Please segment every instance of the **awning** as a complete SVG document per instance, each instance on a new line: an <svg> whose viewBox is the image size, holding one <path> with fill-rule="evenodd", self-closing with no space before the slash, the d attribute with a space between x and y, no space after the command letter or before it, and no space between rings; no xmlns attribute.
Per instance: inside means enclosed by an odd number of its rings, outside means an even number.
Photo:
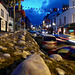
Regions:
<svg viewBox="0 0 75 75"><path fill-rule="evenodd" d="M57 28L62 28L64 26L60 26Z"/></svg>
<svg viewBox="0 0 75 75"><path fill-rule="evenodd" d="M75 23L71 23L73 24L67 24L62 27L64 28L74 28L75 30Z"/></svg>
<svg viewBox="0 0 75 75"><path fill-rule="evenodd" d="M69 25L68 29L74 29L75 31L75 23L73 23Z"/></svg>
<svg viewBox="0 0 75 75"><path fill-rule="evenodd" d="M64 26L62 27L65 28L69 27L69 24L68 24Z"/></svg>

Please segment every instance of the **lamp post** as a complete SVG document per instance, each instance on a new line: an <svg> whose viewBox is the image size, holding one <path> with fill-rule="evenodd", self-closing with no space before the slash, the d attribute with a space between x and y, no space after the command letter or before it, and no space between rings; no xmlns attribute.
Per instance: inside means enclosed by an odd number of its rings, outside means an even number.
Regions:
<svg viewBox="0 0 75 75"><path fill-rule="evenodd" d="M15 0L14 1L14 5L13 6L14 10L13 15L14 13L14 33L15 31Z"/></svg>

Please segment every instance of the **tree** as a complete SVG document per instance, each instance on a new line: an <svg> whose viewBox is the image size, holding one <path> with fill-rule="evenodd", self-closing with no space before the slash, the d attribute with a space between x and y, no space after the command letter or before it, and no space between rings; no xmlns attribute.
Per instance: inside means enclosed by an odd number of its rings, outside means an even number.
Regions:
<svg viewBox="0 0 75 75"><path fill-rule="evenodd" d="M10 4L10 6L14 6L14 4L18 3L19 11L21 8L21 0L2 0L5 4L9 6Z"/></svg>
<svg viewBox="0 0 75 75"><path fill-rule="evenodd" d="M18 9L20 12L21 8L21 0L3 0L8 7L9 9L9 7L13 7L14 11L13 13L14 15L14 32L15 30L15 7L17 2L18 4Z"/></svg>

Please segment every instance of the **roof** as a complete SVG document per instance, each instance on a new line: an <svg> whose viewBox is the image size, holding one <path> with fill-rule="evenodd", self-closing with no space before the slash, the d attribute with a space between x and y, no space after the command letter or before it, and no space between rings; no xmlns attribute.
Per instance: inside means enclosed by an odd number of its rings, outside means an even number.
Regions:
<svg viewBox="0 0 75 75"><path fill-rule="evenodd" d="M54 16L56 16L60 13L56 12L54 12L50 14L48 18L50 19L51 18Z"/></svg>
<svg viewBox="0 0 75 75"><path fill-rule="evenodd" d="M55 37L55 36L48 34L45 33L40 35L45 36Z"/></svg>

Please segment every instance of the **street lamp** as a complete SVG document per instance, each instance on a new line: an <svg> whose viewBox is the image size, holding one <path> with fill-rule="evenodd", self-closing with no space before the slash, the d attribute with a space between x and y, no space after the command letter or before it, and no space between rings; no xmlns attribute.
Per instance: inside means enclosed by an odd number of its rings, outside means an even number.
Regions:
<svg viewBox="0 0 75 75"><path fill-rule="evenodd" d="M47 24L46 28L50 27L48 26Z"/></svg>
<svg viewBox="0 0 75 75"><path fill-rule="evenodd" d="M51 27L51 24L49 24L49 27Z"/></svg>
<svg viewBox="0 0 75 75"><path fill-rule="evenodd" d="M33 25L31 25L31 30L33 27Z"/></svg>
<svg viewBox="0 0 75 75"><path fill-rule="evenodd" d="M53 27L54 26L57 24L53 23Z"/></svg>
<svg viewBox="0 0 75 75"><path fill-rule="evenodd" d="M14 13L13 11L14 17L14 33L15 31L15 0L13 2Z"/></svg>

